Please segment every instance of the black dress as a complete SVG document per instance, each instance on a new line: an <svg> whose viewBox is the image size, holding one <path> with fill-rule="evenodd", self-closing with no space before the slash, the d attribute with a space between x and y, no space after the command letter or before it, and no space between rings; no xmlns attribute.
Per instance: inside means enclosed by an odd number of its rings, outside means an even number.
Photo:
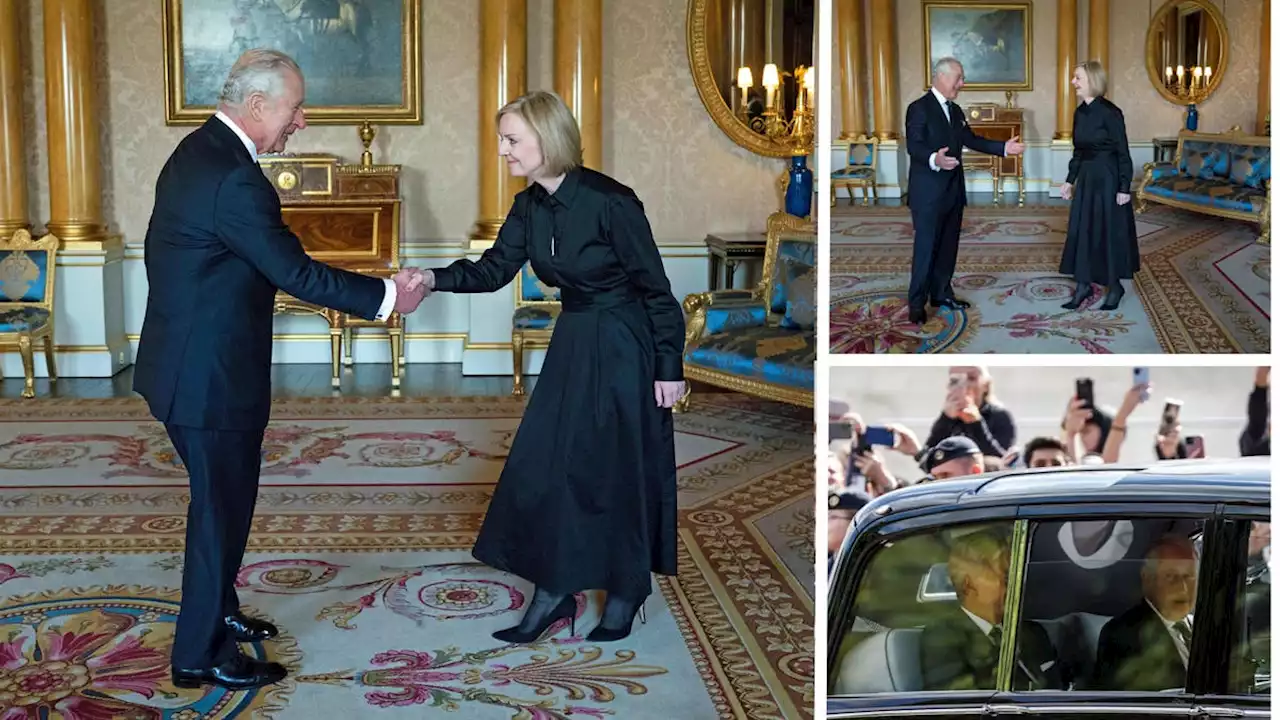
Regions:
<svg viewBox="0 0 1280 720"><path fill-rule="evenodd" d="M672 410L656 406L654 381L681 381L685 319L672 293L642 205L631 189L589 168L571 170L553 195L535 182L518 194L493 246L475 262L463 259L435 272L437 291L492 292L510 283L528 259L539 280L561 289L561 311L540 373L473 550L476 559L557 594L600 588L629 600L643 600L651 591L651 573L676 574L676 469Z"/></svg>
<svg viewBox="0 0 1280 720"><path fill-rule="evenodd" d="M1132 279L1139 268L1139 255L1132 201L1122 206L1117 204L1116 195L1121 192L1130 193L1133 170L1123 115L1120 109L1102 96L1089 103L1081 103L1075 111L1073 136L1074 152L1069 167L1067 182L1074 184L1066 242L1060 267L1061 274L1072 275L1080 283L1094 283L1115 286L1122 279Z"/></svg>

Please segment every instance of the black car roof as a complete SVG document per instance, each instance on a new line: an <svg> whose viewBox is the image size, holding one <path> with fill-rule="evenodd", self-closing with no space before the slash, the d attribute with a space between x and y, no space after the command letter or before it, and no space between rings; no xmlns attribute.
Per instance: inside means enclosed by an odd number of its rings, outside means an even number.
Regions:
<svg viewBox="0 0 1280 720"><path fill-rule="evenodd" d="M1072 502L1101 502L1159 498L1170 501L1211 501L1269 505L1271 485L1269 456L1225 460L1205 459L1166 461L1147 466L1105 465L1006 471L946 480L937 480L899 489L875 499L858 512L859 519L908 510L976 503L990 506Z"/></svg>

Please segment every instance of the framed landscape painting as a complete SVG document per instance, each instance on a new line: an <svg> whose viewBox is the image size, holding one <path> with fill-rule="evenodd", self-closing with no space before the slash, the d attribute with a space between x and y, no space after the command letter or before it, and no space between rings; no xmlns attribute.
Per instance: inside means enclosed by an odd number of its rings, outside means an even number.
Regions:
<svg viewBox="0 0 1280 720"><path fill-rule="evenodd" d="M925 88L930 87L933 64L944 57L955 57L963 64L965 72L965 87L976 90L1032 90L1032 47L1031 43L1032 9L1030 2L962 2L940 0L923 0L923 15L925 42Z"/></svg>
<svg viewBox="0 0 1280 720"><path fill-rule="evenodd" d="M342 124L368 121L384 124L420 124L422 120L420 64L421 40L419 0L162 0L165 66L166 123L170 125L200 124L216 110L217 99L230 67L243 51L254 48L269 48L285 52L295 59L304 73L306 88L305 107L309 124Z"/></svg>

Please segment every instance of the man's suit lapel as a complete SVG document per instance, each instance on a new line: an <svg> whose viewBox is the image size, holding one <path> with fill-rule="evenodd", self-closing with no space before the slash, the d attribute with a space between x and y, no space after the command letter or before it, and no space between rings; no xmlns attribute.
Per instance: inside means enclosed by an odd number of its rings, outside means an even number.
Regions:
<svg viewBox="0 0 1280 720"><path fill-rule="evenodd" d="M230 149L244 164L254 164L253 158L238 135L215 115L209 117L202 129L211 134L218 143Z"/></svg>

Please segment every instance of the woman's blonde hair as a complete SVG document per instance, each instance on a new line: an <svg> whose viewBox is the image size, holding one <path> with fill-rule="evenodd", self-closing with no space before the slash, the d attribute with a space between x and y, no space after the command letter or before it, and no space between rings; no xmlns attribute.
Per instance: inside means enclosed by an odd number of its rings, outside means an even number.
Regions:
<svg viewBox="0 0 1280 720"><path fill-rule="evenodd" d="M543 157L543 170L550 178L562 175L582 164L582 150L580 130L576 120L561 98L554 93L545 91L534 91L511 101L498 112L496 119L499 123L504 114L514 114L523 119L537 136Z"/></svg>
<svg viewBox="0 0 1280 720"><path fill-rule="evenodd" d="M1108 90L1108 75L1101 63L1095 60L1091 60L1080 64L1076 67L1084 70L1089 87L1093 97L1100 97L1105 96Z"/></svg>

